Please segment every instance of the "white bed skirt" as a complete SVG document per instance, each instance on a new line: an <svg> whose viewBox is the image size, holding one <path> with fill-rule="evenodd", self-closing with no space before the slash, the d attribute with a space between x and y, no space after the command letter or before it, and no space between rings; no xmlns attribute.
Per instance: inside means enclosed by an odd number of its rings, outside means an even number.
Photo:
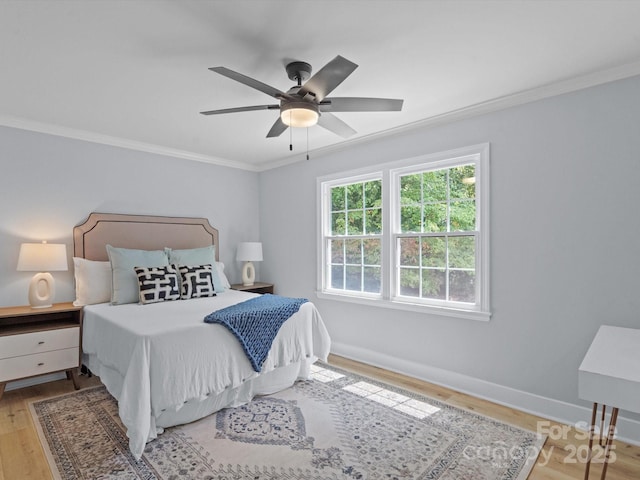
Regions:
<svg viewBox="0 0 640 480"><path fill-rule="evenodd" d="M224 408L235 407L245 404L252 400L255 396L272 394L292 386L296 380L308 380L310 373L310 367L318 358L312 357L280 367L250 379L234 388L229 388L217 395L210 395L203 399L188 400L180 410L165 410L155 418L151 417L151 429L147 441L153 440L167 428L173 426L189 423L207 416ZM99 377L111 395L119 401L124 379L117 371L102 364L95 355L83 354L83 364L95 375Z"/></svg>

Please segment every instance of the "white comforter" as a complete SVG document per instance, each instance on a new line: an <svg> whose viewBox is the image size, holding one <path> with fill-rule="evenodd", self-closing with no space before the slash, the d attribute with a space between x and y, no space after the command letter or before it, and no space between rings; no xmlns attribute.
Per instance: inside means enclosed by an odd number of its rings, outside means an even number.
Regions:
<svg viewBox="0 0 640 480"><path fill-rule="evenodd" d="M84 307L83 336L83 352L95 374L100 376L109 390L119 401L119 415L127 430L131 451L137 459L141 457L146 442L155 438L163 430L156 426L156 420L163 412L180 410L187 402L201 400L236 388L260 375L253 370L238 341L224 326L204 323L203 318L211 312L248 299L256 295L230 290L215 297L144 305L132 304L113 306L106 303ZM318 358L326 360L330 346L329 335L315 306L308 301L282 326L262 367L262 374L304 360L312 362Z"/></svg>

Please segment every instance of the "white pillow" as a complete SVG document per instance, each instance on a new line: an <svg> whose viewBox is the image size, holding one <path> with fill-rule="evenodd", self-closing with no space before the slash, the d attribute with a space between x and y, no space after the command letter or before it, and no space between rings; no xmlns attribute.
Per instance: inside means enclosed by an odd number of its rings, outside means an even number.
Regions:
<svg viewBox="0 0 640 480"><path fill-rule="evenodd" d="M166 253L162 250L142 250L119 248L107 245L107 251L111 264L112 274L111 303L115 305L118 304L135 303L139 301L139 289L138 280L134 268L137 267L157 267L169 265Z"/></svg>
<svg viewBox="0 0 640 480"><path fill-rule="evenodd" d="M73 303L76 306L81 306L109 302L111 298L111 289L112 275L111 266L109 261L93 261L78 257L73 257L76 299Z"/></svg>
<svg viewBox="0 0 640 480"><path fill-rule="evenodd" d="M216 262L217 269L218 271L218 275L220 280L226 289L230 289L231 285L229 281L224 272L225 265L221 262Z"/></svg>

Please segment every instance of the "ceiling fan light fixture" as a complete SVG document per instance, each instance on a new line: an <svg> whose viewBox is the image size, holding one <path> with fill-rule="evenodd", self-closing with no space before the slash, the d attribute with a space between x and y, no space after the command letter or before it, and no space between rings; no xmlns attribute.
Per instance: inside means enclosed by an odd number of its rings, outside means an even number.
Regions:
<svg viewBox="0 0 640 480"><path fill-rule="evenodd" d="M281 119L284 124L291 127L302 128L313 126L317 124L319 117L318 107L312 103L304 102L290 102L281 106Z"/></svg>

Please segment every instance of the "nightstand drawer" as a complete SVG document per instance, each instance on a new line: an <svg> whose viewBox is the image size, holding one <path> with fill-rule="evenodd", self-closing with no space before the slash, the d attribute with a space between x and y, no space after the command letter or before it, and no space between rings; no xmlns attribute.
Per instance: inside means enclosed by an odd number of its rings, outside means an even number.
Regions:
<svg viewBox="0 0 640 480"><path fill-rule="evenodd" d="M75 347L79 347L80 343L79 327L68 328L40 331L15 335L0 337L0 359L4 359L70 348Z"/></svg>
<svg viewBox="0 0 640 480"><path fill-rule="evenodd" d="M79 363L79 347L65 349L29 355L19 356L0 360L0 382L5 382L20 378L28 377L57 371L70 369L78 367Z"/></svg>

